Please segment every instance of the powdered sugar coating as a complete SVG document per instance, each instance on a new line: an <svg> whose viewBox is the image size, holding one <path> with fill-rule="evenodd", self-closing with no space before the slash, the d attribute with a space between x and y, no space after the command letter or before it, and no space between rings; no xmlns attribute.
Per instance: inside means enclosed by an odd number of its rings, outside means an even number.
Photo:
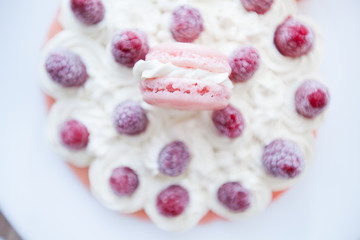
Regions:
<svg viewBox="0 0 360 240"><path fill-rule="evenodd" d="M265 14L271 7L273 3L273 0L241 0L241 2L244 8L248 11L257 12L255 13L261 14Z"/></svg>
<svg viewBox="0 0 360 240"><path fill-rule="evenodd" d="M109 180L109 183L111 187L115 194L121 197L132 195L136 190L138 188L139 182L138 176L134 170L128 167L118 167L113 170Z"/></svg>
<svg viewBox="0 0 360 240"><path fill-rule="evenodd" d="M120 31L115 34L112 40L112 53L115 61L122 65L132 68L137 61L145 59L146 54L149 52L149 46L147 41L147 37L145 33L137 29L130 30Z"/></svg>
<svg viewBox="0 0 360 240"><path fill-rule="evenodd" d="M300 85L295 94L295 101L296 111L301 115L306 118L313 118L317 116L324 111L328 104L330 100L330 95L328 90L326 86L319 82L314 80L308 80Z"/></svg>
<svg viewBox="0 0 360 240"><path fill-rule="evenodd" d="M303 155L299 147L294 142L280 139L276 139L269 144L265 146L262 158L263 164L267 173L275 177L283 178L287 179L294 178L301 174L305 166Z"/></svg>
<svg viewBox="0 0 360 240"><path fill-rule="evenodd" d="M238 182L227 182L222 185L218 190L217 195L218 199L220 202L222 204L226 207L231 211L236 212L240 212L244 211L249 208L250 204L250 200L248 191Z"/></svg>
<svg viewBox="0 0 360 240"><path fill-rule="evenodd" d="M71 0L71 8L76 18L81 22L86 25L94 25L98 23L103 20L105 12L105 10L104 6L101 1L102 0Z"/></svg>
<svg viewBox="0 0 360 240"><path fill-rule="evenodd" d="M120 104L115 108L113 116L114 125L118 133L133 136L131 135L136 135L140 134L146 130L148 123L148 119L145 111L137 102L131 101L127 101Z"/></svg>
<svg viewBox="0 0 360 240"><path fill-rule="evenodd" d="M288 17L282 24L277 27L274 37L274 41L275 45L280 53L285 56L295 58L300 57L307 54L312 48L314 44L315 39L314 34L312 29L301 22L292 17Z"/></svg>
<svg viewBox="0 0 360 240"><path fill-rule="evenodd" d="M173 141L165 146L160 152L158 157L159 169L162 174L174 177L179 175L183 173L187 166L190 160L190 155L189 151L187 147L184 142L178 141Z"/></svg>
<svg viewBox="0 0 360 240"><path fill-rule="evenodd" d="M235 83L248 81L255 73L258 69L260 64L260 57L256 49L252 47L246 47L235 50L229 60L229 63L231 67L232 71L229 77Z"/></svg>
<svg viewBox="0 0 360 240"><path fill-rule="evenodd" d="M82 61L79 56L65 49L56 49L50 53L45 63L45 67L52 80L63 87L78 87L84 84L87 79L86 67Z"/></svg>
<svg viewBox="0 0 360 240"><path fill-rule="evenodd" d="M172 16L172 20L170 30L174 39L179 42L194 42L199 36L204 29L203 20L200 13L198 9L192 7L187 5L183 5L178 7L173 11Z"/></svg>
<svg viewBox="0 0 360 240"><path fill-rule="evenodd" d="M243 117L240 111L229 104L227 107L221 110L214 111L212 115L212 120L216 128L219 132L221 134L230 138L236 138L240 136L244 130L245 124Z"/></svg>
<svg viewBox="0 0 360 240"><path fill-rule="evenodd" d="M85 125L78 121L73 119L71 119L64 123L62 127L61 126L60 134L62 143L68 148L73 150L77 150L86 148L87 145L89 140L89 133Z"/></svg>
<svg viewBox="0 0 360 240"><path fill-rule="evenodd" d="M157 207L160 214L166 217L171 218L176 217L181 214L183 213L189 203L189 195L186 189L181 186L177 185L172 185L160 192L157 198Z"/></svg>

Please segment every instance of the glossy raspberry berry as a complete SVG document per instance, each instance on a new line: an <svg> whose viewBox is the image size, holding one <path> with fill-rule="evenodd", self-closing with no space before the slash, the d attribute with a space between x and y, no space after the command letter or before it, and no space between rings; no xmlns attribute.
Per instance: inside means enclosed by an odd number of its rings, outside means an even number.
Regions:
<svg viewBox="0 0 360 240"><path fill-rule="evenodd" d="M138 60L144 60L146 55L149 51L149 47L147 37L145 33L139 30L135 29L133 30L129 30L117 32L114 36L112 40L112 53L114 58L116 62L127 67L132 68Z"/></svg>
<svg viewBox="0 0 360 240"><path fill-rule="evenodd" d="M86 126L80 122L76 120L72 119L73 120L69 120L62 125L60 131L61 143L69 149L74 150L80 150L86 148L88 144L89 138L89 133Z"/></svg>
<svg viewBox="0 0 360 240"><path fill-rule="evenodd" d="M259 67L260 63L260 58L258 53L255 48L249 47L246 47L235 50L229 60L229 63L231 67L232 71L229 77L234 83L244 82L250 79L255 73Z"/></svg>
<svg viewBox="0 0 360 240"><path fill-rule="evenodd" d="M157 203L156 201L157 208L160 214L164 216L169 218L176 217L183 213L189 203L189 195L187 190L181 186L177 185L172 185L161 191L157 197Z"/></svg>
<svg viewBox="0 0 360 240"><path fill-rule="evenodd" d="M135 192L139 185L139 181L138 176L134 170L128 167L118 167L113 170L110 177L109 181L111 189L112 189L115 194L121 197L125 196L129 196L133 194Z"/></svg>
<svg viewBox="0 0 360 240"><path fill-rule="evenodd" d="M86 81L88 76L87 75L86 68L83 62L79 56L67 50L63 49L57 49L51 53L46 60L45 65L46 70L53 81L63 87L78 87L83 85Z"/></svg>
<svg viewBox="0 0 360 240"><path fill-rule="evenodd" d="M271 7L273 3L273 0L241 0L241 2L243 6L247 11L251 12L255 12L259 14L265 14Z"/></svg>
<svg viewBox="0 0 360 240"><path fill-rule="evenodd" d="M114 126L118 133L126 135L137 135L145 131L147 127L148 123L148 119L145 111L137 102L131 101L125 101L119 105L115 108L113 116Z"/></svg>
<svg viewBox="0 0 360 240"><path fill-rule="evenodd" d="M317 116L324 111L327 106L330 99L330 95L328 90L326 86L319 82L313 80L309 80L301 84L297 90L295 94L295 105L297 112L301 115L306 118L313 118Z"/></svg>
<svg viewBox="0 0 360 240"><path fill-rule="evenodd" d="M282 24L278 26L275 32L274 38L274 42L276 47L281 54L288 57L295 58L300 57L307 54L312 49L314 42L315 38L312 29L304 24L297 20L292 17L288 17Z"/></svg>
<svg viewBox="0 0 360 240"><path fill-rule="evenodd" d="M173 11L172 16L172 20L170 30L174 39L179 42L185 42L190 43L195 41L199 36L204 29L203 20L200 13L198 9L185 5L183 5L178 7Z"/></svg>
<svg viewBox="0 0 360 240"><path fill-rule="evenodd" d="M278 139L273 141L269 144L265 146L262 158L263 165L267 173L275 177L287 179L295 178L297 176L303 171L305 164L302 153L299 147L294 142L286 140Z"/></svg>
<svg viewBox="0 0 360 240"><path fill-rule="evenodd" d="M183 173L187 166L190 160L190 154L187 147L183 142L179 141L173 141L165 146L160 152L158 158L159 169L162 174L170 176L178 176Z"/></svg>
<svg viewBox="0 0 360 240"><path fill-rule="evenodd" d="M102 21L104 17L105 13L105 9L101 1L102 0L71 0L71 7L72 11L77 19L77 20L86 25L94 25Z"/></svg>
<svg viewBox="0 0 360 240"><path fill-rule="evenodd" d="M225 183L218 189L217 196L220 203L231 211L236 212L242 212L249 208L251 203L250 204L250 199L249 192L238 182L229 182Z"/></svg>
<svg viewBox="0 0 360 240"><path fill-rule="evenodd" d="M221 110L217 110L213 112L212 116L212 120L216 128L219 132L221 134L230 138L235 138L240 136L244 130L245 124L243 117L240 111L229 104L227 107Z"/></svg>

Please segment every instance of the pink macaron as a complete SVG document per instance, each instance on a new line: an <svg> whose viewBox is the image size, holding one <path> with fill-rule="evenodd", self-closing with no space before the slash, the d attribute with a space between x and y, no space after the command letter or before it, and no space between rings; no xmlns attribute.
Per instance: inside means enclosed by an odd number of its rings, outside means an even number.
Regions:
<svg viewBox="0 0 360 240"><path fill-rule="evenodd" d="M169 108L173 108L181 110L212 110L225 108L229 103L233 86L229 78L231 71L227 57L221 53L213 49L194 44L193 43L167 43L161 44L151 49L147 55L145 61L141 60L134 67L134 74L140 81L140 86L144 101L150 104Z"/></svg>

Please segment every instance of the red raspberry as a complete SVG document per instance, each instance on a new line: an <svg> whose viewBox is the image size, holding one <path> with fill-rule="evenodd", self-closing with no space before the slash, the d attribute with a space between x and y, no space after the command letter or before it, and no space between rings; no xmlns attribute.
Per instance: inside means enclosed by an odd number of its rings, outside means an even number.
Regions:
<svg viewBox="0 0 360 240"><path fill-rule="evenodd" d="M200 13L198 9L192 7L190 6L185 5L177 7L173 12L172 15L172 20L170 30L174 39L179 42L186 42L190 43L196 40L204 29L203 20Z"/></svg>
<svg viewBox="0 0 360 240"><path fill-rule="evenodd" d="M285 140L278 139L273 141L269 144L265 146L262 158L263 164L267 173L275 177L283 178L287 179L296 177L303 171L305 164L302 153L299 147L294 142Z"/></svg>
<svg viewBox="0 0 360 240"><path fill-rule="evenodd" d="M183 213L184 209L185 210L189 203L189 195L187 190L181 186L177 185L172 185L160 192L158 196L157 197L157 207L160 214L164 216L169 218L176 217Z"/></svg>
<svg viewBox="0 0 360 240"><path fill-rule="evenodd" d="M273 3L273 0L241 0L241 2L244 8L248 11L255 12L259 14L265 14L271 7Z"/></svg>
<svg viewBox="0 0 360 240"><path fill-rule="evenodd" d="M133 194L137 188L139 184L138 176L134 170L128 167L118 167L113 170L109 180L110 186L114 193L119 196L121 197L125 196L129 196Z"/></svg>
<svg viewBox="0 0 360 240"><path fill-rule="evenodd" d="M179 141L175 141L168 144L161 150L161 151L158 158L159 168L160 172L165 175L172 176L177 176L183 173L187 166L190 160L190 154L187 147L183 142Z"/></svg>
<svg viewBox="0 0 360 240"><path fill-rule="evenodd" d="M138 60L144 60L146 55L149 51L149 46L147 41L147 37L145 33L139 30L127 30L125 31L117 32L114 36L112 40L112 53L115 61L122 65L132 68Z"/></svg>
<svg viewBox="0 0 360 240"><path fill-rule="evenodd" d="M230 105L227 106L227 107L221 110L217 110L213 112L212 116L212 120L214 124L217 129L221 134L230 138L234 138L239 137L242 133L244 129L245 125L243 117L240 111Z"/></svg>
<svg viewBox="0 0 360 240"><path fill-rule="evenodd" d="M250 197L248 191L238 182L227 182L222 185L218 190L217 195L219 201L226 207L231 211L236 212L242 212L249 208L250 206Z"/></svg>
<svg viewBox="0 0 360 240"><path fill-rule="evenodd" d="M137 135L145 131L147 127L148 123L148 119L145 111L137 102L131 101L125 101L116 107L114 111L113 117L114 125L118 133L128 135Z"/></svg>
<svg viewBox="0 0 360 240"><path fill-rule="evenodd" d="M94 25L98 23L103 20L105 12L105 10L101 0L71 0L71 8L76 18L81 22L86 25Z"/></svg>
<svg viewBox="0 0 360 240"><path fill-rule="evenodd" d="M80 122L76 120L69 120L63 124L60 130L61 142L62 140L63 145L72 150L80 150L86 148L87 145L89 140L89 133L85 125L84 125Z"/></svg>
<svg viewBox="0 0 360 240"><path fill-rule="evenodd" d="M258 53L255 48L249 47L239 49L235 50L230 58L229 63L231 67L232 71L229 77L234 83L244 82L250 79L255 73L259 67L260 62L260 58Z"/></svg>
<svg viewBox="0 0 360 240"><path fill-rule="evenodd" d="M328 90L326 86L319 82L313 80L309 80L301 84L297 90L295 94L295 104L297 112L301 115L306 118L313 118L317 116L324 111L330 99L330 95Z"/></svg>
<svg viewBox="0 0 360 240"><path fill-rule="evenodd" d="M275 45L280 53L285 56L295 58L302 56L308 53L312 49L315 39L314 34L311 28L305 25L292 17L288 17L282 24L277 27L274 37L274 41Z"/></svg>
<svg viewBox="0 0 360 240"><path fill-rule="evenodd" d="M59 49L52 52L48 57L45 63L45 67L52 80L63 87L78 87L83 85L87 81L87 76L86 67L82 61L79 56L69 51L63 49Z"/></svg>

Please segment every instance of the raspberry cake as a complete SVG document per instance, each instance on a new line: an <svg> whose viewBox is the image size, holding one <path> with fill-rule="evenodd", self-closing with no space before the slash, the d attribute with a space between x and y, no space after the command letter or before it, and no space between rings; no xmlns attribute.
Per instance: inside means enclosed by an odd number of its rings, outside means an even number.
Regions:
<svg viewBox="0 0 360 240"><path fill-rule="evenodd" d="M330 100L329 91L315 74L321 59L322 47L321 38L316 27L311 20L297 13L297 3L293 0L225 0L221 1L189 0L124 0L64 0L41 59L41 86L47 97L50 108L47 127L47 137L54 150L65 159L88 186L96 199L106 207L118 212L146 215L159 227L168 231L182 231L190 229L200 222L218 217L233 220L254 216L264 211L275 197L290 187L304 174L314 158L315 146L315 131L324 118L324 112Z"/></svg>

